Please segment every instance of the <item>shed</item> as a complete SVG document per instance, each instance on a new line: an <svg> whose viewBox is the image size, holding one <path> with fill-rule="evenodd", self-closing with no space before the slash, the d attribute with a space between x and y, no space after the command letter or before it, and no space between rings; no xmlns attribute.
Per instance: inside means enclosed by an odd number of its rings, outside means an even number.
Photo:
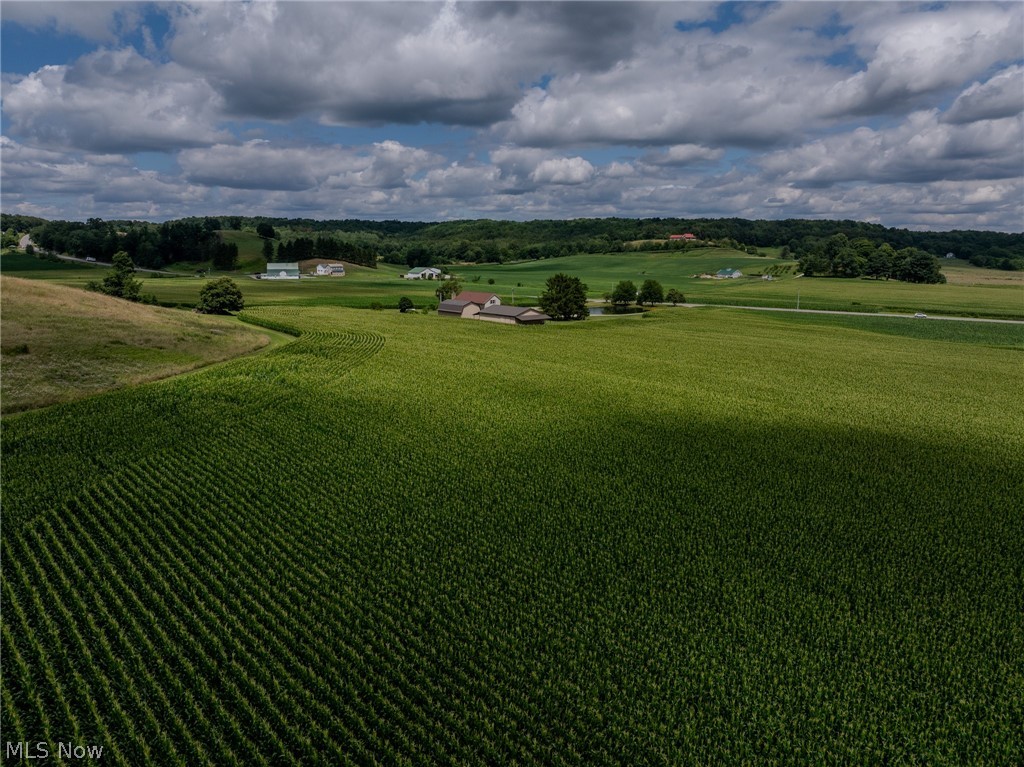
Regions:
<svg viewBox="0 0 1024 767"><path fill-rule="evenodd" d="M438 306L438 314L442 316L465 318L474 318L480 311L480 307L471 302L454 299L450 299L441 302Z"/></svg>
<svg viewBox="0 0 1024 767"><path fill-rule="evenodd" d="M298 262L283 262L281 263L268 263L266 273L265 279L299 279L300 275Z"/></svg>
<svg viewBox="0 0 1024 767"><path fill-rule="evenodd" d="M507 324L530 325L542 324L552 318L536 309L528 307L494 305L480 310L476 318L482 320Z"/></svg>

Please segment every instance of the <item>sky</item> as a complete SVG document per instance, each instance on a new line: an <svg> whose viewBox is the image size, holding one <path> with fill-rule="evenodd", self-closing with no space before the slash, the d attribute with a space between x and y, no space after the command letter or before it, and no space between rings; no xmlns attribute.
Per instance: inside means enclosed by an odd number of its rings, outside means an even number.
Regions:
<svg viewBox="0 0 1024 767"><path fill-rule="evenodd" d="M705 217L853 219L912 229L1024 231L1024 3L771 2L710 3L582 2L29 2L1 0L0 204L5 212L74 220L89 218L163 220L192 215L256 215L326 219L360 218L435 221L464 218Z"/></svg>

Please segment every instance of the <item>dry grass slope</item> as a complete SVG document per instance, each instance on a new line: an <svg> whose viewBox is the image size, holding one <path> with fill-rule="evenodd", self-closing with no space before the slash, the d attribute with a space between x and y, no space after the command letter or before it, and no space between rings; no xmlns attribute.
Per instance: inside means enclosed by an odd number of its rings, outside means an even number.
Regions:
<svg viewBox="0 0 1024 767"><path fill-rule="evenodd" d="M0 304L2 365L0 411L6 414L72 400L103 391L162 378L253 351L268 344L271 336L231 318L209 317L176 310L145 306L46 282L5 277L0 278Z"/></svg>

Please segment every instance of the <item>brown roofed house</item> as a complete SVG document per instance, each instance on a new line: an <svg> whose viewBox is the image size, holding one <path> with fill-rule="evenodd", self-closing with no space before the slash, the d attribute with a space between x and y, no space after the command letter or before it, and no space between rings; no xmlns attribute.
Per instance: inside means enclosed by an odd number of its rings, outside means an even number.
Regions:
<svg viewBox="0 0 1024 767"><path fill-rule="evenodd" d="M458 301L467 301L477 305L481 309L502 304L501 300L496 294L492 293L469 291L463 291L453 298Z"/></svg>

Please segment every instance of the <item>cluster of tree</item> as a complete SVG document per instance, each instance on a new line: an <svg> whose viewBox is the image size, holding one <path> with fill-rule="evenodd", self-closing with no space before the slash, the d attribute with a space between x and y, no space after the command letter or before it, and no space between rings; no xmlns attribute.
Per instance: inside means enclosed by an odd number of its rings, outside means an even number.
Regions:
<svg viewBox="0 0 1024 767"><path fill-rule="evenodd" d="M283 262L290 262L316 258L347 261L355 264L376 268L377 256L374 250L360 243L342 240L322 235L313 240L307 237L300 237L286 241L282 239L277 246L276 260ZM265 240L263 256L269 261L274 260L272 246L268 252L269 240Z"/></svg>
<svg viewBox="0 0 1024 767"><path fill-rule="evenodd" d="M244 309L244 301L241 291L235 282L228 277L222 277L206 283L200 291L196 311L200 313L211 314L226 314Z"/></svg>
<svg viewBox="0 0 1024 767"><path fill-rule="evenodd" d="M646 279L639 288L630 280L620 281L610 293L605 296L606 301L612 304L613 308L624 309L635 301L638 306L652 305L668 302L674 305L685 302L685 297L682 292L674 288L670 289L666 292L659 281L652 279Z"/></svg>
<svg viewBox="0 0 1024 767"><path fill-rule="evenodd" d="M919 283L944 283L947 279L941 274L939 263L933 255L914 247L903 248L898 251L887 243L877 246L865 237L850 241L844 234L835 234L801 257L798 266L806 276L863 277Z"/></svg>
<svg viewBox="0 0 1024 767"><path fill-rule="evenodd" d="M100 281L89 281L85 287L90 290L114 297L136 302L155 303L155 299L151 296L142 296L141 291L142 283L134 278L135 267L129 255L124 251L118 251L112 257L112 271Z"/></svg>

